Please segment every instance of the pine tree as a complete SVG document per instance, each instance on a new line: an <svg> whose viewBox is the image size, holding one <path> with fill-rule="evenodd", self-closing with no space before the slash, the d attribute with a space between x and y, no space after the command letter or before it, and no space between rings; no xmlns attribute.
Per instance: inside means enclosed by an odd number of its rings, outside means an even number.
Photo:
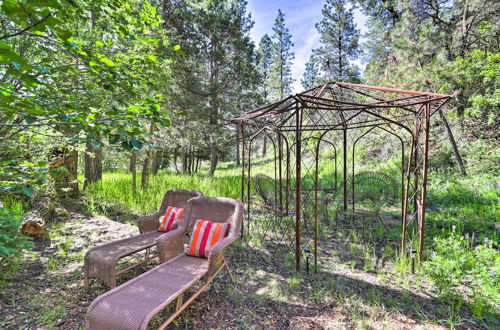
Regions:
<svg viewBox="0 0 500 330"><path fill-rule="evenodd" d="M183 110L188 116L179 116L170 129L182 159L188 157L192 159L190 150L197 149L197 153L210 160L208 175L214 175L219 159L231 150L228 146L233 143L234 133L228 127L225 119L237 115L240 111L241 97L248 98L250 88L255 88L255 50L248 34L253 23L246 9L246 0L219 0L178 2L174 0L169 0L164 7L164 16L166 23L172 30L172 39L182 46L181 50L186 54L173 65L173 72L176 82L173 92L175 96L175 107ZM258 105L254 104L246 108L251 108Z"/></svg>
<svg viewBox="0 0 500 330"><path fill-rule="evenodd" d="M339 81L356 81L359 77L359 72L356 67L351 64L350 60L356 59L360 53L359 42L359 30L357 29L353 20L353 7L347 9L346 6L349 1L345 0L327 0L322 10L323 19L315 26L321 36L320 40L322 45L317 52L323 67L324 72L330 80Z"/></svg>
<svg viewBox="0 0 500 330"><path fill-rule="evenodd" d="M267 104L269 100L269 89L271 74L272 60L273 48L273 44L271 39L267 33L261 39L259 43L259 47L257 53L258 58L257 59L258 70L261 76L261 84L260 91L262 98L263 104Z"/></svg>
<svg viewBox="0 0 500 330"><path fill-rule="evenodd" d="M273 100L283 99L287 95L291 93L291 86L293 82L291 75L291 69L292 61L294 58L294 52L291 50L294 45L291 39L291 34L285 24L284 13L280 10L278 10L278 14L276 18L273 28L274 33L272 37L273 45L271 76L270 86Z"/></svg>
<svg viewBox="0 0 500 330"><path fill-rule="evenodd" d="M305 70L303 74L303 78L301 81L302 87L307 90L314 87L320 83L320 71L318 59L313 52L305 66Z"/></svg>

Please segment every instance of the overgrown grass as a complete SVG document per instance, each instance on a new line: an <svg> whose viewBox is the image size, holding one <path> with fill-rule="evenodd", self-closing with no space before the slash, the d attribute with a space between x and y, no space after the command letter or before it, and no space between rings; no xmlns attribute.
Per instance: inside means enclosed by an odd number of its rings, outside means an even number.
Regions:
<svg viewBox="0 0 500 330"><path fill-rule="evenodd" d="M177 188L199 190L208 196L214 196L227 197L241 199L241 176L235 175L229 171L219 171L220 174L214 177L208 177L202 174L190 175L186 175L163 171L154 176L152 176L146 189L142 189L138 188L136 193L133 192L131 175L127 173L105 173L101 183L94 184L89 186L85 193L91 203L95 201L113 203L121 206L128 210L134 210L143 213L150 213L157 210L166 191L170 189L179 189Z"/></svg>

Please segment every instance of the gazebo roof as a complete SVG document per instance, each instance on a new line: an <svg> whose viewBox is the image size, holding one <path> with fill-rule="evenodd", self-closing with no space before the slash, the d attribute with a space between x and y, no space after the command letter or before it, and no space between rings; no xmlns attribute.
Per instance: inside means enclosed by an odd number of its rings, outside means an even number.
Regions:
<svg viewBox="0 0 500 330"><path fill-rule="evenodd" d="M282 129L289 125L297 109L307 109L304 124L305 129L309 126L316 129L332 129L331 125L349 128L354 128L367 122L367 117L372 118L368 121L373 125L390 122L397 124L404 123L416 117L426 103L431 105L430 111L431 115L452 97L452 95L398 89L394 88L370 86L340 82L331 82L288 97L272 104L245 113L229 120L234 123L251 125L276 129ZM309 109L313 111L317 115L312 115Z"/></svg>

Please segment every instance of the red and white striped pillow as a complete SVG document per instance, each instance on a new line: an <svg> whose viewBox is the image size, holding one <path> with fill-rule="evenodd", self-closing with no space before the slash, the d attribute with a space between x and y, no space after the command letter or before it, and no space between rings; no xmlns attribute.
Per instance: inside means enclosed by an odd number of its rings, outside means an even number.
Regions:
<svg viewBox="0 0 500 330"><path fill-rule="evenodd" d="M193 229L190 242L186 251L188 255L208 258L211 247L228 235L229 231L230 223L221 223L198 219L195 223Z"/></svg>
<svg viewBox="0 0 500 330"><path fill-rule="evenodd" d="M168 206L166 213L161 222L158 230L162 232L169 232L174 224L176 222L181 220L184 210L184 208L180 208L176 207Z"/></svg>

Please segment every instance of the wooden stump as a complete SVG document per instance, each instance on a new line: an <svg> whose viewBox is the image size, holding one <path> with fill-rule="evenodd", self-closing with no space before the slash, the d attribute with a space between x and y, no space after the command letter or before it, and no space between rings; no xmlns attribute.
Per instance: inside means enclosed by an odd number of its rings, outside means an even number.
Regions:
<svg viewBox="0 0 500 330"><path fill-rule="evenodd" d="M49 197L41 197L33 202L32 207L25 217L20 227L20 232L24 235L34 237L41 236L45 229L45 223L48 219L52 211L52 206L51 201Z"/></svg>

